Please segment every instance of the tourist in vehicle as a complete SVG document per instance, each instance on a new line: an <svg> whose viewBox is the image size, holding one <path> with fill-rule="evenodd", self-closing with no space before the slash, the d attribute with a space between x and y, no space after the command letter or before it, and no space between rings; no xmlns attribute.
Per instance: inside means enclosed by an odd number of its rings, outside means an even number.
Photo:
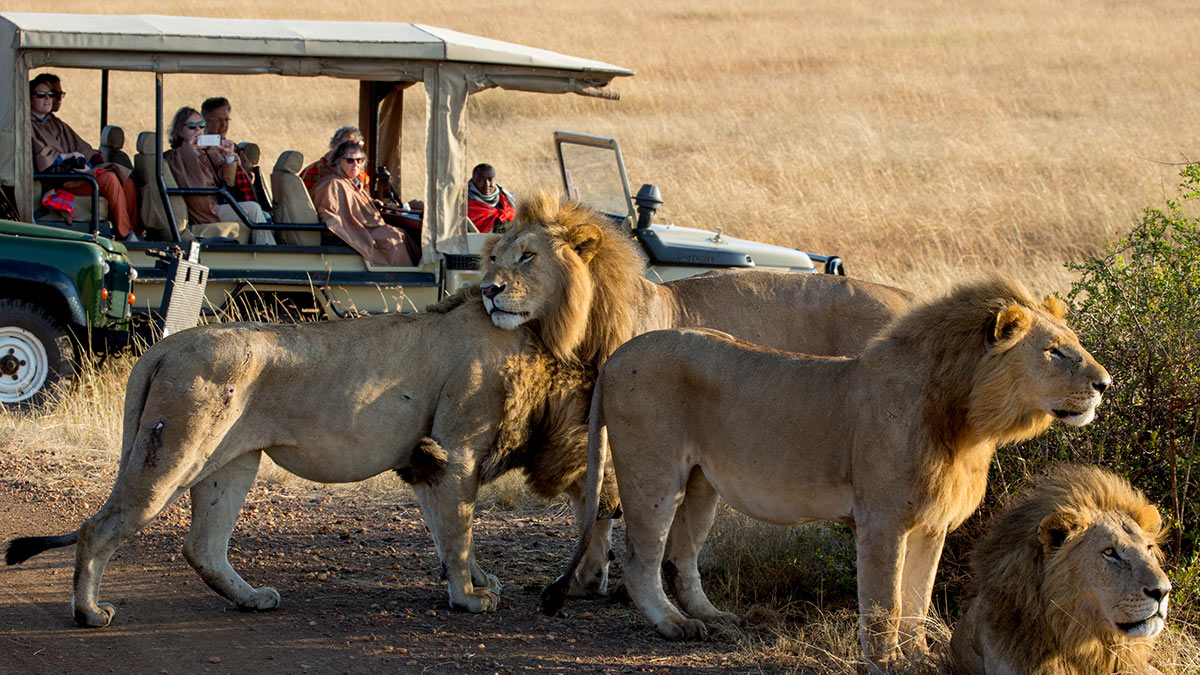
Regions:
<svg viewBox="0 0 1200 675"><path fill-rule="evenodd" d="M219 135L222 142L226 141L231 119L231 104L226 97L211 97L203 102L200 110L206 124L205 133ZM256 201L254 182L253 165L239 146L233 145L238 160L234 163L235 169L235 182L228 184L230 193L240 202Z"/></svg>
<svg viewBox="0 0 1200 675"><path fill-rule="evenodd" d="M206 133L206 124L201 113L193 108L183 107L176 112L170 128L170 149L163 154L180 188L215 188L222 185L232 185L236 179L237 161L236 146L228 139L221 140L219 145L202 147L197 144L201 136ZM192 223L201 224L217 222L241 222L234 209L213 195L185 195L189 219ZM238 204L252 222L263 223L266 219L261 207L255 201L239 201ZM266 229L253 229L250 241L255 244L276 244L273 233Z"/></svg>
<svg viewBox="0 0 1200 675"><path fill-rule="evenodd" d="M322 224L334 235L351 246L370 263L383 266L414 266L420 259L420 225L418 220L382 213L376 204L362 188L358 178L366 157L360 144L352 139L341 143L335 148L312 193L316 210Z"/></svg>
<svg viewBox="0 0 1200 675"><path fill-rule="evenodd" d="M54 102L62 100L61 86L57 96L50 82L59 80L56 76L44 72L30 81L32 144L34 169L36 173L87 174L96 178L100 193L107 201L116 236L123 241L137 241L138 212L136 187L127 168L104 162L103 157L68 125L53 114ZM91 196L93 187L86 181L71 181L58 185L50 186L78 196Z"/></svg>
<svg viewBox="0 0 1200 675"><path fill-rule="evenodd" d="M346 125L336 130L329 143L329 149L324 155L306 167L300 176L304 184L311 194L319 181L323 170L330 165L332 156L335 150L342 142L353 141L361 147L364 145L364 140L360 129L356 126ZM357 178L358 178L364 192L369 192L370 175L361 166Z"/></svg>
<svg viewBox="0 0 1200 675"><path fill-rule="evenodd" d="M512 195L495 182L496 172L492 166L484 163L474 167L468 189L468 217L480 232L502 232L505 224L512 221L515 215Z"/></svg>

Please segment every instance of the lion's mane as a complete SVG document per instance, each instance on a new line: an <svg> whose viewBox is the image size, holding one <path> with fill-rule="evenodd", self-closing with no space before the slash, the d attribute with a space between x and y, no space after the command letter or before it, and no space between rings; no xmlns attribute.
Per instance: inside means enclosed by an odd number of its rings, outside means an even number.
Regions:
<svg viewBox="0 0 1200 675"><path fill-rule="evenodd" d="M1003 617L1004 625L996 628L1009 638L1008 647L1025 659L1037 654L1054 654L1058 663L1075 664L1047 672L1080 673L1143 672L1154 643L1152 638L1135 639L1113 635L1099 637L1071 614L1079 605L1087 581L1067 573L1070 567L1050 562L1039 538L1039 527L1049 516L1058 515L1083 529L1106 513L1120 513L1135 521L1154 542L1154 558L1162 558L1158 545L1165 533L1158 510L1141 493L1119 477L1095 467L1064 465L1036 481L1024 497L1013 503L994 518L988 531L976 545L972 555L972 570L976 585L974 603L990 617Z"/></svg>

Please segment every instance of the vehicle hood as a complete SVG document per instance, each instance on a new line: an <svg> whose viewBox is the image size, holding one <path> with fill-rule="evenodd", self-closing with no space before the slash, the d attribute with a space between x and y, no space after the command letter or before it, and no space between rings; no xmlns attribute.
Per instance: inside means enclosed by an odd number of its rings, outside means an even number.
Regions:
<svg viewBox="0 0 1200 675"><path fill-rule="evenodd" d="M0 234L45 239L53 239L67 241L79 241L97 244L109 252L123 254L127 252L123 245L105 237L54 227L4 220L0 220Z"/></svg>
<svg viewBox="0 0 1200 675"><path fill-rule="evenodd" d="M755 266L766 267L800 268L806 270L813 269L813 263L807 254L800 250L737 238L706 230L668 225L655 224L650 227L664 243L739 252L749 255Z"/></svg>

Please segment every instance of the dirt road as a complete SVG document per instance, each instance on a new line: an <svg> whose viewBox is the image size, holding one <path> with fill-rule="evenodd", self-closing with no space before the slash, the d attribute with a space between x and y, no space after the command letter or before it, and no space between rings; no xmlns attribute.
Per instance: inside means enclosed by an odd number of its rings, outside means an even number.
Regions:
<svg viewBox="0 0 1200 675"><path fill-rule="evenodd" d="M505 583L501 609L483 616L449 612L435 550L412 498L365 493L331 493L305 485L258 484L251 494L230 546L233 564L251 584L273 586L284 596L281 608L265 613L240 613L203 584L179 553L190 516L185 497L117 551L108 568L100 598L119 608L112 625L103 629L76 628L70 611L74 548L46 552L19 566L0 569L0 673L270 673L617 672L757 672L776 669L780 664L758 664L731 642L671 643L658 639L632 608L598 600L571 602L569 618L546 618L537 612L538 591L557 573L573 541L568 519L552 506L480 513L475 526L480 563ZM70 532L99 506L102 494L70 484L42 485L0 478L0 538Z"/></svg>

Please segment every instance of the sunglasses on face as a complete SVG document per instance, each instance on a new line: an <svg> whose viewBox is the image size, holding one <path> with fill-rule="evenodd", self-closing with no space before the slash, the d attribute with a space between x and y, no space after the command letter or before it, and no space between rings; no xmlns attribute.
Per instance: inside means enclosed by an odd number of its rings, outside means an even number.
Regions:
<svg viewBox="0 0 1200 675"><path fill-rule="evenodd" d="M37 91L33 93L33 97L39 99L49 98L56 99L65 98L66 92L41 91Z"/></svg>
<svg viewBox="0 0 1200 675"><path fill-rule="evenodd" d="M345 157L342 161L349 164L356 164L360 163L365 162L366 158L364 157Z"/></svg>
<svg viewBox="0 0 1200 675"><path fill-rule="evenodd" d="M203 129L207 126L205 122L201 121L202 122L188 122L184 125L189 129L195 130L196 129Z"/></svg>

